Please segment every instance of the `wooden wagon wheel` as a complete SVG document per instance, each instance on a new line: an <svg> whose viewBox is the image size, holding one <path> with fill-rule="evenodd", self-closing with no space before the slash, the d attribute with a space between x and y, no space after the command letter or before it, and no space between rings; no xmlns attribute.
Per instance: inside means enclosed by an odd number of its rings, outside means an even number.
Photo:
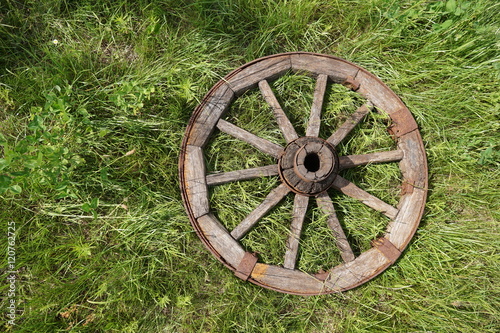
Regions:
<svg viewBox="0 0 500 333"><path fill-rule="evenodd" d="M412 238L422 216L426 199L427 167L424 146L414 118L398 96L376 77L361 67L339 58L313 53L295 52L269 56L247 63L229 74L212 88L194 112L185 133L179 163L181 191L187 213L198 235L211 252L240 278L270 289L286 293L308 295L330 293L351 289L373 278L395 262ZM231 230L227 229L210 207L209 187L226 183L262 177L278 177L280 182L257 207ZM325 272L306 272L295 268L302 226L310 200L315 200L318 208L327 216L327 223L332 230L343 261ZM276 265L259 262L258 256L244 249L241 241L254 225L287 195L294 195L290 233L287 243L283 263ZM384 235L372 240L371 248L357 255L353 252L335 211L328 189L357 200L388 218ZM204 149L215 132L224 132L251 145L274 158L276 162L272 165L206 175ZM270 106L277 124L286 140L287 145L280 145L249 132L221 118L234 100L250 89L257 87ZM300 137L279 103L268 82L290 73L306 73L317 80L305 136ZM366 116L374 107L390 116L389 131L397 145L396 149L367 154L339 156L336 147ZM398 205L390 205L339 175L339 170L381 162L398 163L402 180ZM344 85L368 101L359 108L327 138L319 138L323 102L327 83Z"/></svg>

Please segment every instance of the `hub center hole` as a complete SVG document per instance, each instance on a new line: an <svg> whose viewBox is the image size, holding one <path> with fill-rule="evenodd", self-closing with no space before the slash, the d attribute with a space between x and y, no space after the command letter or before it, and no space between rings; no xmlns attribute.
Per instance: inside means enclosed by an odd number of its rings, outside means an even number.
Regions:
<svg viewBox="0 0 500 333"><path fill-rule="evenodd" d="M306 155L304 159L304 167L310 172L315 172L319 170L320 166L320 161L319 157L317 153L310 153Z"/></svg>

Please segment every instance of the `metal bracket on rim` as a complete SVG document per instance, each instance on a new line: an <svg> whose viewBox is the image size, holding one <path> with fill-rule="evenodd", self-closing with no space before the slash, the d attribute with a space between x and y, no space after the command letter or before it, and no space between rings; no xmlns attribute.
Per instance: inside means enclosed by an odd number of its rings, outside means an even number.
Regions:
<svg viewBox="0 0 500 333"><path fill-rule="evenodd" d="M393 263L398 259L401 254L400 250L394 246L394 244L387 239L382 237L372 242L372 245L379 251L392 263Z"/></svg>
<svg viewBox="0 0 500 333"><path fill-rule="evenodd" d="M254 254L247 252L246 251L234 274L241 279L245 281L249 278L258 260L258 259Z"/></svg>

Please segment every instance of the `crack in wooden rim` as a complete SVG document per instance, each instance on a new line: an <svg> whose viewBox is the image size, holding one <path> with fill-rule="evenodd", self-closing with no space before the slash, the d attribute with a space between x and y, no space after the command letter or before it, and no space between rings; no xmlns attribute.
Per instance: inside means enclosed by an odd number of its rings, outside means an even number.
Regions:
<svg viewBox="0 0 500 333"><path fill-rule="evenodd" d="M396 94L375 76L357 65L333 56L302 52L293 52L273 55L254 60L236 69L213 86L193 113L183 139L179 161L180 187L184 205L191 222L199 237L210 251L225 265L241 278L263 287L285 293L305 295L323 294L347 290L358 286L377 276L394 262L412 239L423 214L427 192L427 164L424 146L413 116ZM262 263L250 255L238 241L265 214L291 191L287 186L279 186L238 226L241 230L236 239L211 212L208 191L208 184L205 169L203 149L215 129L230 131L232 135L253 145L258 149L277 158L283 153L283 148L221 120L222 116L234 99L249 89L259 87L272 107L276 117L286 117L268 87L267 81L273 80L289 71L305 73L318 79L307 132L314 137L319 133L319 118L324 91L327 82L342 84L363 96L375 107L387 113L393 122L390 129L397 144L398 150L361 155L341 156L339 166L341 170L369 163L398 162L402 177L402 188L411 183L411 189L402 190L397 207L390 206L341 177L336 177L332 185L334 189L359 201L389 217L389 221L385 234L373 242L373 247L355 257L336 216L333 203L326 192L314 196L318 206L328 217L328 223L334 234L344 262L325 272L307 273L294 268L302 223L308 205L302 194L295 194L295 199L291 233L287 246L284 267ZM275 175L279 173L278 167L267 166L259 168L236 171L217 177L216 185L228 181ZM347 122L326 140L335 145L354 127ZM294 128L282 118L278 125L289 142L297 138ZM353 115L352 122L357 123L363 118L368 109L359 108Z"/></svg>

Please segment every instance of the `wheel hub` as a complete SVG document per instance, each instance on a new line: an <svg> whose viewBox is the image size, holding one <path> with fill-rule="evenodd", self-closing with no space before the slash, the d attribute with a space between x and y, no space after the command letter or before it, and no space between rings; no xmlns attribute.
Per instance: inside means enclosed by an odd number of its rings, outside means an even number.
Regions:
<svg viewBox="0 0 500 333"><path fill-rule="evenodd" d="M314 196L325 191L331 186L339 171L339 160L338 155L333 145L322 139L315 137L301 137L289 143L280 157L278 162L280 178L293 192L309 196Z"/></svg>

